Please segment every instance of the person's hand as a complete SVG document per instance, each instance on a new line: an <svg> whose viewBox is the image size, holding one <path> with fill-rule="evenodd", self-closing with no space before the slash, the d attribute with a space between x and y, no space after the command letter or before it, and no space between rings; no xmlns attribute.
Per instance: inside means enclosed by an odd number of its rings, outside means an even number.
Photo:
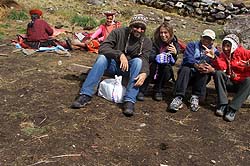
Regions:
<svg viewBox="0 0 250 166"><path fill-rule="evenodd" d="M176 55L177 53L177 51L174 45L173 44L172 42L169 46L168 50L172 53Z"/></svg>
<svg viewBox="0 0 250 166"><path fill-rule="evenodd" d="M200 72L203 72L205 69L203 63L201 64L194 64L194 68Z"/></svg>
<svg viewBox="0 0 250 166"><path fill-rule="evenodd" d="M207 63L203 63L202 66L203 66L202 69L204 69L200 72L203 73L211 73L215 71L215 70L211 65Z"/></svg>
<svg viewBox="0 0 250 166"><path fill-rule="evenodd" d="M141 73L135 78L133 79L137 81L136 82L134 86L137 86L138 87L142 85L147 77L147 74L145 73Z"/></svg>
<svg viewBox="0 0 250 166"><path fill-rule="evenodd" d="M124 71L128 71L129 67L127 57L123 54L121 54L120 57L120 68L124 73Z"/></svg>
<svg viewBox="0 0 250 166"><path fill-rule="evenodd" d="M87 39L84 43L87 45L94 39L89 38L91 39Z"/></svg>
<svg viewBox="0 0 250 166"><path fill-rule="evenodd" d="M250 60L244 61L245 60L240 60L241 64L239 65L246 67L250 67Z"/></svg>
<svg viewBox="0 0 250 166"><path fill-rule="evenodd" d="M204 45L201 46L205 49L205 55L213 59L215 58L214 50L214 46L213 45L211 49L208 48Z"/></svg>

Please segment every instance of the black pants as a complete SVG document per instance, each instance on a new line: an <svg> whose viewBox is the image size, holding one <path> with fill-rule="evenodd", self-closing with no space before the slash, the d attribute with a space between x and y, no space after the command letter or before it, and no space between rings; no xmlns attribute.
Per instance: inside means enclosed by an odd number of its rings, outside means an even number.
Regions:
<svg viewBox="0 0 250 166"><path fill-rule="evenodd" d="M25 41L23 42L31 48L34 49L38 49L40 47L46 47L57 46L56 41L54 39L50 39L48 40L43 42L35 41Z"/></svg>
<svg viewBox="0 0 250 166"><path fill-rule="evenodd" d="M225 104L228 104L228 101L227 92L231 92L236 93L234 97L229 105L229 107L237 111L238 110L239 110L244 102L248 97L250 94L250 77L247 77L244 81L240 82L232 82L230 79L224 72L220 71L216 71L214 78L215 86L217 94L217 102L218 106Z"/></svg>
<svg viewBox="0 0 250 166"><path fill-rule="evenodd" d="M154 83L154 91L157 92L161 92L162 90L162 89L166 83L168 81L172 78L174 81L174 75L172 67L170 64L160 64L152 62L150 66L150 74L147 78L144 83L140 88L140 92L145 93L150 82Z"/></svg>
<svg viewBox="0 0 250 166"><path fill-rule="evenodd" d="M174 96L178 96L185 97L186 91L189 85L193 86L192 87L192 95L196 95L200 97L205 97L206 93L206 86L208 79L211 76L208 74L202 74L196 71L195 71L191 68L186 66L182 66L179 70L174 92Z"/></svg>

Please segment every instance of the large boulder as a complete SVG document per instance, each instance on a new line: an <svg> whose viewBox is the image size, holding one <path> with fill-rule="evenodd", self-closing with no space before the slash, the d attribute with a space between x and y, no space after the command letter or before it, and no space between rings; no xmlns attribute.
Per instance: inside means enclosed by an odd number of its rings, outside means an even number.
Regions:
<svg viewBox="0 0 250 166"><path fill-rule="evenodd" d="M230 20L228 20L224 26L224 31L225 35L231 33L237 34L240 38L245 48L250 49L250 19L250 14L246 14L248 15L238 15L234 17Z"/></svg>

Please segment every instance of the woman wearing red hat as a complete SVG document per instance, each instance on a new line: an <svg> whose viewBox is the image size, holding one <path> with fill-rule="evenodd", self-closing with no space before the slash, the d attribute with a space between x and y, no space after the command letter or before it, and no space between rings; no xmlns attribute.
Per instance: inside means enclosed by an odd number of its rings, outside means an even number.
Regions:
<svg viewBox="0 0 250 166"><path fill-rule="evenodd" d="M84 47L86 47L87 45L88 50L92 50L91 45L98 45L99 48L99 44L97 44L98 42L100 43L104 41L111 31L117 28L121 27L121 23L116 21L115 20L115 16L116 12L109 11L105 12L104 12L104 14L106 17L106 21L105 23L100 25L98 29L91 35L89 40L87 40L83 43L74 41L74 42L71 43L75 46ZM98 50L98 48L95 49ZM91 51L94 52L96 52L95 51Z"/></svg>
<svg viewBox="0 0 250 166"><path fill-rule="evenodd" d="M32 9L34 10L30 10L31 21L27 26L27 34L26 32L27 39L23 43L27 45L22 47L31 48L32 48L36 49L40 47L56 46L56 45L53 40L50 39L50 35L51 37L53 33L53 30L48 23L40 18L42 15L42 11L38 9Z"/></svg>
<svg viewBox="0 0 250 166"><path fill-rule="evenodd" d="M96 39L100 42L104 41L111 31L115 29L120 27L121 25L121 23L120 22L116 22L115 19L115 14L117 13L110 11L106 11L108 12L104 12L104 13L106 17L106 21L105 23L100 25L98 29L93 33L90 39L92 39L90 40Z"/></svg>

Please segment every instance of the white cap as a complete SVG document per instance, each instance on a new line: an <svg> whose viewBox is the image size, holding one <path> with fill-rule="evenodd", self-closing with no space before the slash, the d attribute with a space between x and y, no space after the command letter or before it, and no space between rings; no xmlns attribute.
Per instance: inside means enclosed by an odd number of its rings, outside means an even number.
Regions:
<svg viewBox="0 0 250 166"><path fill-rule="evenodd" d="M215 38L216 36L214 31L210 29L205 29L202 34L201 36L204 37L206 36L212 38L210 39L215 40Z"/></svg>

